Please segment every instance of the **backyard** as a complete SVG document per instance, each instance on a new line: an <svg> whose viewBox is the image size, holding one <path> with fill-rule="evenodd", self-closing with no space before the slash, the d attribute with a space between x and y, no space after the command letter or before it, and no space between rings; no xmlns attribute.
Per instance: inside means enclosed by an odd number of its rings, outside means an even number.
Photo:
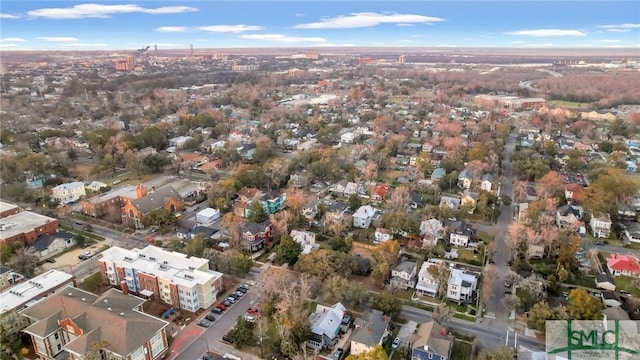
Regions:
<svg viewBox="0 0 640 360"><path fill-rule="evenodd" d="M614 281L619 292L620 291L626 291L636 296L640 296L640 289L638 289L638 284L640 284L640 280L625 276L615 276Z"/></svg>

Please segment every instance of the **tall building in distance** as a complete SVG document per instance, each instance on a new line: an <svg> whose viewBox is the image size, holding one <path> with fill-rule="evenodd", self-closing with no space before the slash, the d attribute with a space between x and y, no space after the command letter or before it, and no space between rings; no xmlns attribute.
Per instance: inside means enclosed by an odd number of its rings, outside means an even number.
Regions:
<svg viewBox="0 0 640 360"><path fill-rule="evenodd" d="M142 249L136 249L130 250L118 247L112 247L103 252L102 257L98 261L102 277L112 285L119 286L125 294L134 293L146 298L155 298L177 308L195 312L200 309L205 309L213 305L222 288L222 273L209 270L209 259L190 257L185 254L170 251L150 245Z"/></svg>
<svg viewBox="0 0 640 360"><path fill-rule="evenodd" d="M400 55L398 59L398 62L401 63L405 63L406 59L406 56L404 55Z"/></svg>
<svg viewBox="0 0 640 360"><path fill-rule="evenodd" d="M122 59L118 59L114 61L115 65L115 69L118 71L130 71L134 69L135 67L135 57L129 55Z"/></svg>

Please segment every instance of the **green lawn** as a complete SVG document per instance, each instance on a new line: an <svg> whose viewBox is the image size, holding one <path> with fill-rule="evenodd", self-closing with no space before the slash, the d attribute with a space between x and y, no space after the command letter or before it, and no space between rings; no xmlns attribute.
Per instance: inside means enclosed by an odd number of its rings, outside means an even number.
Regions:
<svg viewBox="0 0 640 360"><path fill-rule="evenodd" d="M79 288L87 291L92 292L97 289L101 286L102 282L101 274L100 273L96 273L92 275L85 279L85 281L79 284Z"/></svg>
<svg viewBox="0 0 640 360"><path fill-rule="evenodd" d="M475 254L473 250L469 249L458 249L459 258L458 260L467 262L471 260L476 260L481 262L482 258L481 254Z"/></svg>
<svg viewBox="0 0 640 360"><path fill-rule="evenodd" d="M587 103L582 103L569 101L561 100L551 100L547 102L547 103L551 105L567 107L572 108L582 108L587 107L591 104Z"/></svg>
<svg viewBox="0 0 640 360"><path fill-rule="evenodd" d="M459 341L455 341L453 347L451 356L451 360L467 360L472 358L472 345L468 343Z"/></svg>
<svg viewBox="0 0 640 360"><path fill-rule="evenodd" d="M616 285L618 291L626 291L636 296L640 296L640 289L636 285L640 280L625 276L614 276L614 281Z"/></svg>

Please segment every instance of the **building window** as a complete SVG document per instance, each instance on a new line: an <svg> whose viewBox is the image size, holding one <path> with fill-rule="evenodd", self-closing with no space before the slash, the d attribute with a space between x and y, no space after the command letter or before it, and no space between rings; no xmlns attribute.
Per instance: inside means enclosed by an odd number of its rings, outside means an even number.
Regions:
<svg viewBox="0 0 640 360"><path fill-rule="evenodd" d="M61 344L57 344L57 350L60 351L61 351Z"/></svg>
<svg viewBox="0 0 640 360"><path fill-rule="evenodd" d="M59 335L60 334L56 333L54 335L55 340L58 340L59 339Z"/></svg>

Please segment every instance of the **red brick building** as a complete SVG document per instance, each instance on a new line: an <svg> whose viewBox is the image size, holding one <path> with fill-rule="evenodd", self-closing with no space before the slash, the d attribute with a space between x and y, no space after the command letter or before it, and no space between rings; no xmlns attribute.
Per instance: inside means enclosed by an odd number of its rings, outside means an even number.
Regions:
<svg viewBox="0 0 640 360"><path fill-rule="evenodd" d="M3 218L18 213L20 210L18 206L0 201L0 218Z"/></svg>
<svg viewBox="0 0 640 360"><path fill-rule="evenodd" d="M57 219L52 218L28 211L24 211L16 214L5 217L0 220L0 242L11 243L17 241L21 241L28 245L32 244L40 235L47 234L51 235L57 233L59 228Z"/></svg>

